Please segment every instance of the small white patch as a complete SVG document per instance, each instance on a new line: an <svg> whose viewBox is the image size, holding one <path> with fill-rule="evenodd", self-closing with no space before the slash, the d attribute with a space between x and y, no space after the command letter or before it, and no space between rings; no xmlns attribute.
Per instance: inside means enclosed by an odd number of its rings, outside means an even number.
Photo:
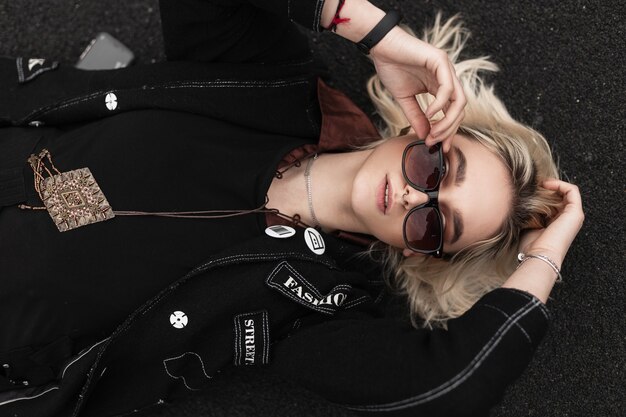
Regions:
<svg viewBox="0 0 626 417"><path fill-rule="evenodd" d="M180 329L185 328L188 323L188 318L184 312L180 311L174 311L170 316L170 321L171 325L175 328Z"/></svg>
<svg viewBox="0 0 626 417"><path fill-rule="evenodd" d="M107 106L108 110L112 111L116 109L118 104L117 101L117 96L113 93L108 93L105 98L106 108Z"/></svg>
<svg viewBox="0 0 626 417"><path fill-rule="evenodd" d="M294 228L287 226L277 225L266 227L265 232L268 236L275 238L288 238L293 236L296 232Z"/></svg>
<svg viewBox="0 0 626 417"><path fill-rule="evenodd" d="M41 65L42 67L46 59L39 59L33 58L35 59L29 59L28 66L29 71L33 71L31 70L37 65Z"/></svg>
<svg viewBox="0 0 626 417"><path fill-rule="evenodd" d="M325 251L325 244L323 239L320 233L316 229L308 227L304 233L305 241L310 250L314 253L318 255L322 255Z"/></svg>

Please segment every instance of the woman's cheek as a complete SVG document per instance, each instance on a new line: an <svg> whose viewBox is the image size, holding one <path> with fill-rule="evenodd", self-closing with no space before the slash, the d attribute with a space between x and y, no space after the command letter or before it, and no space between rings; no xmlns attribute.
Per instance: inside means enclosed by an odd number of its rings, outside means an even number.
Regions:
<svg viewBox="0 0 626 417"><path fill-rule="evenodd" d="M392 224L388 225L381 230L380 236L376 236L378 239L391 246L402 249L404 248L404 240L402 230L402 221L399 225L397 221Z"/></svg>

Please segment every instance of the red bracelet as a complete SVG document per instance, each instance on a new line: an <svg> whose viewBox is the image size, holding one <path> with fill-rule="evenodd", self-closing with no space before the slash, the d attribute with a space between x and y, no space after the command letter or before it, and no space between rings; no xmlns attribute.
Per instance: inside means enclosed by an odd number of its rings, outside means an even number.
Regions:
<svg viewBox="0 0 626 417"><path fill-rule="evenodd" d="M349 22L351 18L341 18L340 15L341 10L344 6L345 0L339 0L338 6L334 17L330 25L330 26L326 29L336 33L337 25L338 25L345 22Z"/></svg>

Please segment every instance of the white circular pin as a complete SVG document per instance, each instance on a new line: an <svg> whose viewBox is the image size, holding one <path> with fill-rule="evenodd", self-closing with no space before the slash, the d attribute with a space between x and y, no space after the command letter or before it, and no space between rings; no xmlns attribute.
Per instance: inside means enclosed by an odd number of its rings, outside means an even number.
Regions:
<svg viewBox="0 0 626 417"><path fill-rule="evenodd" d="M294 228L288 226L278 225L274 225L266 228L265 232L268 236L276 238L288 238L296 234L296 232Z"/></svg>
<svg viewBox="0 0 626 417"><path fill-rule="evenodd" d="M310 227L305 230L304 235L306 244L312 252L318 255L322 255L325 251L325 244L323 239L320 233L315 229Z"/></svg>
<svg viewBox="0 0 626 417"><path fill-rule="evenodd" d="M113 93L108 93L105 98L106 107L111 111L115 110L117 107L117 96Z"/></svg>
<svg viewBox="0 0 626 417"><path fill-rule="evenodd" d="M180 311L174 311L170 316L170 321L171 325L175 328L180 329L185 328L188 323L188 318L184 312Z"/></svg>

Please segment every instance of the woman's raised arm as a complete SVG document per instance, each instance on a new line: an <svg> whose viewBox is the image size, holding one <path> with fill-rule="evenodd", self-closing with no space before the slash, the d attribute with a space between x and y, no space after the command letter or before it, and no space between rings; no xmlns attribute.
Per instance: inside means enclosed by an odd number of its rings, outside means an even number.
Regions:
<svg viewBox="0 0 626 417"><path fill-rule="evenodd" d="M453 67L445 52L426 43L409 34L397 25L370 50L371 57L382 82L397 101L418 136L425 139L429 146L444 140L444 150L448 150L451 138L456 132L463 118L466 99ZM349 40L356 43L362 40L378 23L386 14L366 0L345 0L339 11L341 22L336 27L336 33ZM321 23L326 27L331 26L340 0L325 0ZM429 93L437 97L424 112L417 103L415 94ZM429 121L438 111L444 111L445 117L431 125Z"/></svg>
<svg viewBox="0 0 626 417"><path fill-rule="evenodd" d="M334 19L338 14L342 21L336 27L337 34L355 43L362 41L385 16L385 12L365 0L346 0L340 5L339 0L301 0L297 1L279 0L160 0L166 51L169 60L192 60L208 62L252 62L275 63L306 59L309 53L306 41L293 22L315 32L331 26ZM414 37L396 25L384 35L370 50L370 55L383 83L399 103L413 128L430 145L443 140L445 150L464 117L465 96L446 53ZM428 92L437 97L424 113L415 99L415 95ZM428 119L443 110L445 117L431 125Z"/></svg>

